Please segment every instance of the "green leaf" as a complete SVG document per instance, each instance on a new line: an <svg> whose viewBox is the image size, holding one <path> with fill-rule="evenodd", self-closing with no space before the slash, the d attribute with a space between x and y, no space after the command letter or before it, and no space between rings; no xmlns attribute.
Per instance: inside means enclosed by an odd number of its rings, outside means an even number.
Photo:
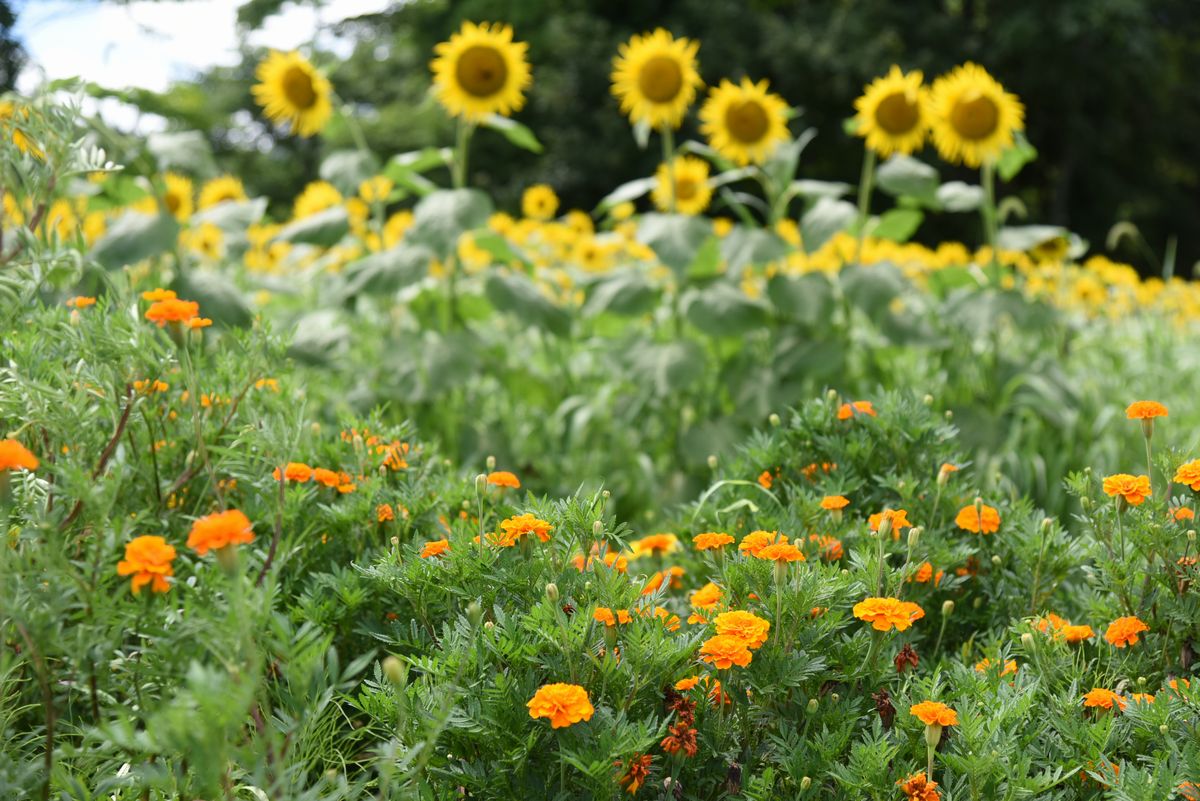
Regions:
<svg viewBox="0 0 1200 801"><path fill-rule="evenodd" d="M706 369L706 355L704 349L695 340L685 339L667 343L639 342L625 349L629 359L628 366L630 379L637 385L651 387L658 398L676 396L703 377Z"/></svg>
<svg viewBox="0 0 1200 801"><path fill-rule="evenodd" d="M710 236L701 246L692 262L687 268L686 277L695 280L701 280L715 277L723 272L723 258L721 254L721 240L714 236Z"/></svg>
<svg viewBox="0 0 1200 801"><path fill-rule="evenodd" d="M1035 160L1038 154L1037 150L1029 143L1023 132L1018 131L1013 145L1002 152L996 164L997 173L1003 181L1011 181L1021 170L1027 164Z"/></svg>
<svg viewBox="0 0 1200 801"><path fill-rule="evenodd" d="M745 226L737 225L720 241L721 252L727 263L727 271L737 272L748 265L760 265L783 258L792 250L791 246L773 231Z"/></svg>
<svg viewBox="0 0 1200 801"><path fill-rule="evenodd" d="M933 167L909 156L899 154L893 156L878 167L876 174L877 184L881 190L895 197L910 196L926 200L934 199L940 182L937 170Z"/></svg>
<svg viewBox="0 0 1200 801"><path fill-rule="evenodd" d="M1036 225L1028 226L1007 226L1000 229L997 233L997 245L1001 250L1024 251L1029 251L1040 245L1045 244L1060 238L1067 239L1070 231L1060 226Z"/></svg>
<svg viewBox="0 0 1200 801"><path fill-rule="evenodd" d="M316 213L290 223L280 230L275 239L290 242L294 244L311 244L323 247L330 247L342 239L349 231L348 214L343 206L336 206Z"/></svg>
<svg viewBox="0 0 1200 801"><path fill-rule="evenodd" d="M704 333L716 337L739 336L764 327L769 317L769 308L764 302L749 297L737 287L728 283L718 283L700 290L690 290L680 299L685 316L691 324Z"/></svg>
<svg viewBox="0 0 1200 801"><path fill-rule="evenodd" d="M408 237L411 242L424 245L434 251L443 260L454 252L461 233L485 226L493 210L492 200L484 193L474 189L436 190L420 200L414 210L414 222Z"/></svg>
<svg viewBox="0 0 1200 801"><path fill-rule="evenodd" d="M261 220L267 209L267 198L256 198L248 201L226 201L195 213L190 220L192 225L207 222L215 225L227 234L244 232L249 226Z"/></svg>
<svg viewBox="0 0 1200 801"><path fill-rule="evenodd" d="M583 313L587 316L594 316L604 312L630 316L651 312L658 304L660 292L639 270L625 270L610 274L593 285L583 308Z"/></svg>
<svg viewBox="0 0 1200 801"><path fill-rule="evenodd" d="M633 132L635 141L639 149L645 150L648 147L650 135L652 130L648 122L642 120L633 125Z"/></svg>
<svg viewBox="0 0 1200 801"><path fill-rule="evenodd" d="M176 171L186 173L196 177L207 177L216 173L216 167L209 141L200 131L192 130L151 133L147 138L147 148L156 159L161 171Z"/></svg>
<svg viewBox="0 0 1200 801"><path fill-rule="evenodd" d="M822 272L815 272L802 275L794 276L779 273L770 278L767 285L767 296L781 315L811 327L815 326L829 319L833 304L833 286L828 276Z"/></svg>
<svg viewBox="0 0 1200 801"><path fill-rule="evenodd" d="M296 331L288 351L289 356L299 361L317 366L328 365L348 350L351 337L351 331L348 325L341 321L338 312L326 309L306 314L297 323Z"/></svg>
<svg viewBox="0 0 1200 801"><path fill-rule="evenodd" d="M681 274L695 261L698 251L711 234L711 223L705 219L689 215L647 214L640 218L637 239L652 248L662 263Z"/></svg>
<svg viewBox="0 0 1200 801"><path fill-rule="evenodd" d="M504 271L495 271L488 275L485 285L486 295L496 309L514 314L522 320L531 323L555 334L565 335L570 329L570 318L567 312L556 305L539 290L537 286L526 276Z"/></svg>
<svg viewBox="0 0 1200 801"><path fill-rule="evenodd" d="M193 270L179 276L172 286L180 297L189 300L195 301L199 304L200 316L210 318L216 323L228 326L245 327L252 322L253 316L249 307L242 295L227 277L219 273L199 270Z"/></svg>
<svg viewBox="0 0 1200 801"><path fill-rule="evenodd" d="M919 227L925 215L919 209L896 208L888 211L879 217L877 223L872 227L868 229L868 233L872 236L897 242L905 242L909 240Z"/></svg>
<svg viewBox="0 0 1200 801"><path fill-rule="evenodd" d="M361 183L379 173L379 162L374 154L355 149L334 151L321 162L319 169L320 178L330 183L345 196L351 196L356 194Z"/></svg>
<svg viewBox="0 0 1200 801"><path fill-rule="evenodd" d="M823 197L840 198L850 193L853 188L849 183L806 179L791 181L790 189L793 195L806 198L819 198Z"/></svg>
<svg viewBox="0 0 1200 801"><path fill-rule="evenodd" d="M763 165L763 170L770 178L777 192L790 185L795 176L801 155L806 146L815 138L817 131L813 128L808 128L795 139L781 143L772 153Z"/></svg>
<svg viewBox="0 0 1200 801"><path fill-rule="evenodd" d="M889 264L879 264L871 266L850 265L842 269L837 276L842 286L843 292L849 301L860 308L872 319L880 319L882 314L887 311L892 300L900 294L909 290L911 285L896 268Z"/></svg>
<svg viewBox="0 0 1200 801"><path fill-rule="evenodd" d="M113 223L93 247L91 253L96 262L109 271L135 264L174 248L178 237L179 225L171 215L150 215L127 211Z"/></svg>
<svg viewBox="0 0 1200 801"><path fill-rule="evenodd" d="M521 148L534 153L542 153L544 149L540 142L528 127L510 118L491 113L480 122L482 126L502 133L509 142Z"/></svg>
<svg viewBox="0 0 1200 801"><path fill-rule="evenodd" d="M433 252L422 246L403 243L397 247L367 256L346 266L341 275L344 281L342 296L347 299L361 293L382 294L391 294L422 279L427 274L430 263L434 260Z"/></svg>
<svg viewBox="0 0 1200 801"><path fill-rule="evenodd" d="M423 196L435 191L438 187L431 181L422 174L434 168L449 166L453 158L453 151L449 148L430 148L394 155L383 170L383 174L390 179L398 186Z"/></svg>
<svg viewBox="0 0 1200 801"><path fill-rule="evenodd" d="M828 197L821 197L802 217L800 222L804 249L810 253L816 250L835 234L849 228L857 218L857 208L849 202Z"/></svg>
<svg viewBox="0 0 1200 801"><path fill-rule="evenodd" d="M472 235L475 245L493 256L498 263L507 264L515 264L519 263L528 267L530 263L527 257L510 243L506 238L491 230L477 232Z"/></svg>
<svg viewBox="0 0 1200 801"><path fill-rule="evenodd" d="M620 185L601 200L596 209L597 214L607 210L623 202L635 200L643 196L652 190L657 182L655 177L647 177L633 180Z"/></svg>
<svg viewBox="0 0 1200 801"><path fill-rule="evenodd" d="M972 185L959 181L951 181L943 184L937 189L936 198L943 210L951 212L972 212L978 210L982 205L984 198L984 192L980 186Z"/></svg>

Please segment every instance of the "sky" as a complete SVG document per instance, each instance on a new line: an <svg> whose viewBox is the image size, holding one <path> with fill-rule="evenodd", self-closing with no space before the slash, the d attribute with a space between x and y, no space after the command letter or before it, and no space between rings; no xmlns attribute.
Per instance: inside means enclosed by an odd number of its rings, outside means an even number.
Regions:
<svg viewBox="0 0 1200 801"><path fill-rule="evenodd" d="M27 95L44 81L79 76L110 88L139 87L161 91L173 80L187 79L210 65L231 65L239 61L235 11L246 0L144 0L122 3L87 0L18 0L15 33L26 49L30 61L18 79L17 90ZM250 34L248 44L289 50L310 41L316 28L389 7L395 0L337 0L318 12L309 5L289 4L283 12L268 19L263 28ZM137 116L114 101L105 101L100 108L107 121L128 127ZM336 43L324 37L321 45L336 49ZM154 127L154 123L142 120L142 126Z"/></svg>

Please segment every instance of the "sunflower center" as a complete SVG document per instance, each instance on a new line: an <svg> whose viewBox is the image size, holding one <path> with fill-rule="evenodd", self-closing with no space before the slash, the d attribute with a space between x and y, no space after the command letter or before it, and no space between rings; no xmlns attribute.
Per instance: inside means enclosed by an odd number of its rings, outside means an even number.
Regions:
<svg viewBox="0 0 1200 801"><path fill-rule="evenodd" d="M457 61L456 72L457 81L462 90L475 97L488 97L494 95L505 85L508 75L508 68L503 56L496 48L483 45L476 45L465 50Z"/></svg>
<svg viewBox="0 0 1200 801"><path fill-rule="evenodd" d="M681 177L676 180L675 188L676 190L676 199L685 201L692 199L696 196L698 189L697 183L693 178L687 177Z"/></svg>
<svg viewBox="0 0 1200 801"><path fill-rule="evenodd" d="M642 95L652 102L664 103L674 100L683 88L684 78L681 67L676 60L666 56L656 56L646 61L638 75L638 86Z"/></svg>
<svg viewBox="0 0 1200 801"><path fill-rule="evenodd" d="M763 139L769 128L769 119L765 109L759 102L751 100L732 103L725 113L725 124L731 136L741 142L748 143L754 143Z"/></svg>
<svg viewBox="0 0 1200 801"><path fill-rule="evenodd" d="M885 97L876 108L875 119L878 125L888 133L893 135L906 133L911 130L917 125L919 118L919 110L917 104L904 92L895 92Z"/></svg>
<svg viewBox="0 0 1200 801"><path fill-rule="evenodd" d="M290 104L299 109L308 109L315 104L317 97L316 91L310 74L302 68L297 66L291 66L284 73L281 80L283 92Z"/></svg>
<svg viewBox="0 0 1200 801"><path fill-rule="evenodd" d="M182 198L175 192L167 192L164 199L166 207L171 214L176 214L178 211L182 202Z"/></svg>
<svg viewBox="0 0 1200 801"><path fill-rule="evenodd" d="M953 106L950 116L950 121L956 132L964 138L978 140L987 138L997 130L999 119L999 108L993 99L976 91L966 95Z"/></svg>

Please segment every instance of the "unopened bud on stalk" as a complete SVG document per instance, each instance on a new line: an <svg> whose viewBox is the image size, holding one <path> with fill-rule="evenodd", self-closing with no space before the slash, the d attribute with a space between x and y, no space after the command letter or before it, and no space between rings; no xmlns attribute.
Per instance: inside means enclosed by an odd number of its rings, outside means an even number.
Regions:
<svg viewBox="0 0 1200 801"><path fill-rule="evenodd" d="M830 403L836 403L838 400L838 395L837 391L833 389L829 389L826 394L827 401Z"/></svg>
<svg viewBox="0 0 1200 801"><path fill-rule="evenodd" d="M846 577L850 575L850 573L848 569L844 568L840 571L841 575L841 576Z"/></svg>
<svg viewBox="0 0 1200 801"><path fill-rule="evenodd" d="M943 727L941 725L933 724L925 726L924 738L928 749L936 749L941 739Z"/></svg>
<svg viewBox="0 0 1200 801"><path fill-rule="evenodd" d="M1160 734L1164 735L1168 734L1169 730L1169 726L1166 724L1161 724L1159 727Z"/></svg>
<svg viewBox="0 0 1200 801"><path fill-rule="evenodd" d="M1186 534L1188 541L1194 543L1197 538L1197 532L1194 530L1187 530Z"/></svg>
<svg viewBox="0 0 1200 801"><path fill-rule="evenodd" d="M1053 520L1048 517L1043 519L1041 525L1043 535L1047 535L1051 532L1053 525Z"/></svg>
<svg viewBox="0 0 1200 801"><path fill-rule="evenodd" d="M707 458L707 462L709 469L714 470L718 467L718 457L715 455L709 455Z"/></svg>
<svg viewBox="0 0 1200 801"><path fill-rule="evenodd" d="M1026 632L1021 635L1021 642L1023 647L1027 649L1032 648L1034 641L1033 635L1029 632Z"/></svg>
<svg viewBox="0 0 1200 801"><path fill-rule="evenodd" d="M599 538L603 531L603 523L599 520L595 520L592 526L592 530L593 536Z"/></svg>
<svg viewBox="0 0 1200 801"><path fill-rule="evenodd" d="M475 479L475 486L477 494L481 494L484 492L487 485L487 476L483 474L478 474Z"/></svg>
<svg viewBox="0 0 1200 801"><path fill-rule="evenodd" d="M814 713L818 710L819 703L817 698L811 698L807 704L807 710L810 715Z"/></svg>
<svg viewBox="0 0 1200 801"><path fill-rule="evenodd" d="M469 500L464 499L461 503L461 508L464 510L469 510L471 505Z"/></svg>
<svg viewBox="0 0 1200 801"><path fill-rule="evenodd" d="M910 550L916 549L920 539L923 528L919 527L914 527L909 530L908 535L907 543Z"/></svg>
<svg viewBox="0 0 1200 801"><path fill-rule="evenodd" d="M592 586L592 582L590 581L586 581L584 587L585 592L591 590Z"/></svg>
<svg viewBox="0 0 1200 801"><path fill-rule="evenodd" d="M1146 686L1147 680L1145 676L1139 676L1137 679L1137 684L1139 688L1143 688Z"/></svg>
<svg viewBox="0 0 1200 801"><path fill-rule="evenodd" d="M995 554L991 557L991 561L993 565L999 567L1002 563L1002 559L999 555Z"/></svg>
<svg viewBox="0 0 1200 801"><path fill-rule="evenodd" d="M948 409L944 413L944 418L948 421L953 418L953 411Z"/></svg>
<svg viewBox="0 0 1200 801"><path fill-rule="evenodd" d="M892 528L892 519L889 513L891 510L885 509L883 518L878 528L878 535L880 538L885 539L890 535Z"/></svg>
<svg viewBox="0 0 1200 801"><path fill-rule="evenodd" d="M954 613L955 604L954 600L947 600L943 602L942 609L942 617L948 617Z"/></svg>
<svg viewBox="0 0 1200 801"><path fill-rule="evenodd" d="M809 776L805 776L801 778L800 787L801 791L806 791L810 788L812 783L812 779Z"/></svg>
<svg viewBox="0 0 1200 801"><path fill-rule="evenodd" d="M832 693L830 696L832 702L836 704L840 701L840 694L836 693Z"/></svg>
<svg viewBox="0 0 1200 801"><path fill-rule="evenodd" d="M768 419L769 422L772 427L779 427L781 424L781 420L780 416L776 413L772 413Z"/></svg>
<svg viewBox="0 0 1200 801"><path fill-rule="evenodd" d="M382 670L385 676L396 686L401 688L406 686L408 670L407 665L395 656L387 656L382 663Z"/></svg>
<svg viewBox="0 0 1200 801"><path fill-rule="evenodd" d="M489 455L486 459L486 467L489 472L494 471L496 464L496 459L494 455Z"/></svg>
<svg viewBox="0 0 1200 801"><path fill-rule="evenodd" d="M476 600L471 602L466 609L466 616L473 628L478 626L482 618L482 608L480 603Z"/></svg>
<svg viewBox="0 0 1200 801"><path fill-rule="evenodd" d="M1141 421L1144 438L1148 441L1152 439L1154 431L1154 418L1143 418Z"/></svg>
<svg viewBox="0 0 1200 801"><path fill-rule="evenodd" d="M238 572L238 553L235 545L230 544L215 550L216 557L219 565L226 574L232 576Z"/></svg>
<svg viewBox="0 0 1200 801"><path fill-rule="evenodd" d="M922 399L923 404L927 407L932 405L934 401L934 396L931 394L925 394Z"/></svg>
<svg viewBox="0 0 1200 801"><path fill-rule="evenodd" d="M972 608L977 610L981 608L983 601L982 596L976 596L972 604Z"/></svg>
<svg viewBox="0 0 1200 801"><path fill-rule="evenodd" d="M489 620L484 623L484 631L491 632L494 628L494 622Z"/></svg>
<svg viewBox="0 0 1200 801"><path fill-rule="evenodd" d="M602 498L606 500L607 501L611 496L611 491L610 491L606 489L602 491Z"/></svg>
<svg viewBox="0 0 1200 801"><path fill-rule="evenodd" d="M551 582L546 585L545 590L545 595L550 602L555 603L559 600L560 595L558 587L555 583Z"/></svg>

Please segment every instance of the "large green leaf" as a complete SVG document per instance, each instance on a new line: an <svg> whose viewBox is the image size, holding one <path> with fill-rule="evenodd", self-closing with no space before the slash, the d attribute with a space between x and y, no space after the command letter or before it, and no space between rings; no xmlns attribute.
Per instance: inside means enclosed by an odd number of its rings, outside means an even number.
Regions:
<svg viewBox="0 0 1200 801"><path fill-rule="evenodd" d="M277 235L278 240L299 244L311 244L323 247L329 247L340 241L349 232L349 224L347 212L343 206L336 206L294 221L285 226Z"/></svg>
<svg viewBox="0 0 1200 801"><path fill-rule="evenodd" d="M544 149L540 142L528 127L510 118L495 114L490 114L482 120L482 126L501 132L510 143L534 153L541 153Z"/></svg>
<svg viewBox="0 0 1200 801"><path fill-rule="evenodd" d="M762 301L750 298L737 287L723 282L701 289L693 289L686 293L681 300L682 307L689 322L704 333L715 337L738 336L765 327L769 316L769 307Z"/></svg>
<svg viewBox="0 0 1200 801"><path fill-rule="evenodd" d="M109 270L119 269L160 254L173 248L177 241L179 225L171 215L150 215L133 212L126 212L114 222L92 248L91 254L97 263Z"/></svg>
<svg viewBox="0 0 1200 801"><path fill-rule="evenodd" d="M879 238L899 242L907 242L917 230L924 218L924 214L919 209L905 208L895 208L889 210L880 216L874 226L868 229L870 235Z"/></svg>
<svg viewBox="0 0 1200 801"><path fill-rule="evenodd" d="M320 177L331 184L345 196L355 195L361 182L378 174L380 168L378 159L371 153L356 149L335 151L324 158L319 169Z"/></svg>
<svg viewBox="0 0 1200 801"><path fill-rule="evenodd" d="M605 312L623 315L638 315L652 311L657 305L660 292L641 272L634 270L626 270L612 273L594 284L589 292L583 311L585 315L592 316Z"/></svg>
<svg viewBox="0 0 1200 801"><path fill-rule="evenodd" d="M1062 238L1066 239L1069 235L1069 231L1063 227L1046 225L1031 225L1027 226L1008 226L1000 228L997 234L997 245L1001 250L1028 251L1040 245Z"/></svg>
<svg viewBox="0 0 1200 801"><path fill-rule="evenodd" d="M403 243L397 247L370 255L348 265L341 274L344 281L342 296L348 298L361 293L391 294L422 279L426 274L435 255L429 249L422 246Z"/></svg>
<svg viewBox="0 0 1200 801"><path fill-rule="evenodd" d="M1023 132L1018 131L1013 145L1003 151L998 159L996 169L1000 178L1005 181L1011 181L1021 170L1027 164L1036 159L1038 152L1028 141Z"/></svg>
<svg viewBox="0 0 1200 801"><path fill-rule="evenodd" d="M427 246L443 260L455 251L461 233L484 226L493 210L492 200L485 193L474 189L436 190L420 200L414 210L414 221L408 237L411 242Z"/></svg>
<svg viewBox="0 0 1200 801"><path fill-rule="evenodd" d="M449 148L430 148L394 155L383 170L383 174L390 179L398 186L423 196L436 190L437 186L422 174L432 169L449 166L453 158L453 151Z"/></svg>
<svg viewBox="0 0 1200 801"><path fill-rule="evenodd" d="M842 269L838 275L843 292L849 301L860 308L873 319L880 319L887 310L893 299L910 288L910 284L896 268L889 264L879 264L871 266L850 265Z"/></svg>
<svg viewBox="0 0 1200 801"><path fill-rule="evenodd" d="M193 270L179 276L172 286L181 298L196 301L199 305L201 316L209 318L216 323L228 326L247 326L252 322L253 316L249 307L239 290L232 283L228 277L217 272Z"/></svg>
<svg viewBox="0 0 1200 801"><path fill-rule="evenodd" d="M317 365L326 365L331 363L348 349L352 331L341 319L337 311L326 309L307 314L297 322L296 330L287 354L301 362Z"/></svg>
<svg viewBox="0 0 1200 801"><path fill-rule="evenodd" d="M638 239L652 249L663 264L680 273L684 272L694 261L699 250L711 233L711 223L696 216L659 214L652 213L641 216L638 231Z"/></svg>
<svg viewBox="0 0 1200 801"><path fill-rule="evenodd" d="M739 225L733 227L730 231L720 242L721 252L727 264L728 271L737 272L747 265L760 265L783 258L791 251L791 246L773 231Z"/></svg>
<svg viewBox="0 0 1200 801"><path fill-rule="evenodd" d="M909 196L929 200L934 198L940 182L937 170L933 167L910 156L897 154L880 165L876 173L876 181L881 190L893 196Z"/></svg>
<svg viewBox="0 0 1200 801"><path fill-rule="evenodd" d="M801 378L805 379L814 384L836 379L842 376L845 365L845 346L835 339L808 340L791 335L781 337L775 344L773 363L773 368L781 383Z"/></svg>
<svg viewBox="0 0 1200 801"><path fill-rule="evenodd" d="M200 131L192 130L151 133L147 138L147 147L157 160L160 171L175 171L187 173L196 177L206 177L215 174L216 168L211 148L207 139Z"/></svg>
<svg viewBox="0 0 1200 801"><path fill-rule="evenodd" d="M811 327L828 320L831 316L833 292L833 286L829 277L824 272L815 272L797 276L777 274L768 279L767 295L781 315Z"/></svg>
<svg viewBox="0 0 1200 801"><path fill-rule="evenodd" d="M248 201L226 201L195 213L190 220L193 225L208 222L215 225L227 234L244 232L248 227L262 219L267 207L267 198L256 198Z"/></svg>
<svg viewBox="0 0 1200 801"><path fill-rule="evenodd" d="M830 197L820 197L802 217L800 223L803 245L806 251L811 253L816 250L834 235L850 227L857 217L857 209L852 203Z"/></svg>
<svg viewBox="0 0 1200 801"><path fill-rule="evenodd" d="M628 362L629 377L641 386L650 386L657 397L667 397L677 395L704 376L706 368L706 357L704 349L694 340L684 339L666 343L638 342L624 349Z"/></svg>
<svg viewBox="0 0 1200 801"><path fill-rule="evenodd" d="M559 335L569 332L570 320L569 314L545 296L531 280L524 275L501 271L495 271L488 275L485 285L486 295L496 309L513 314L520 319Z"/></svg>
<svg viewBox="0 0 1200 801"><path fill-rule="evenodd" d="M636 200L652 190L656 183L657 179L653 177L649 177L632 180L620 185L603 198L596 208L598 214L623 202Z"/></svg>
<svg viewBox="0 0 1200 801"><path fill-rule="evenodd" d="M951 212L969 212L978 210L983 203L984 193L980 186L972 185L959 181L950 181L941 185L936 192L936 198L943 210Z"/></svg>

